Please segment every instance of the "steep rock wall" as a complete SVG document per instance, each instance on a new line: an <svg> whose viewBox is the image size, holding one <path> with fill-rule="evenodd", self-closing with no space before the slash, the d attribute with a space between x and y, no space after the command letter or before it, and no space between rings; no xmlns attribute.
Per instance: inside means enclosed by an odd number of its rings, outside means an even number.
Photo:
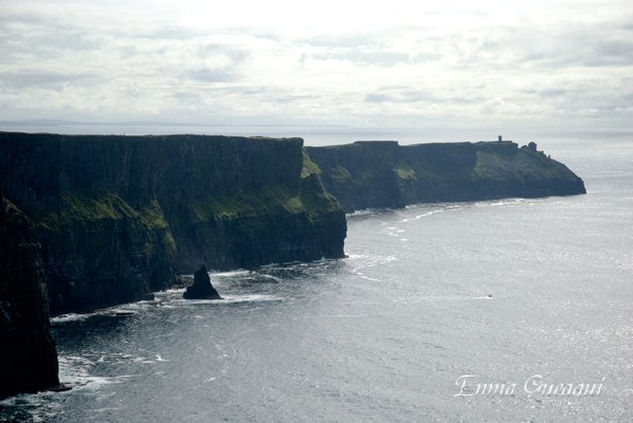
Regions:
<svg viewBox="0 0 633 423"><path fill-rule="evenodd" d="M59 385L57 373L58 367L55 345L49 333L48 307L44 280L40 244L35 241L31 223L12 203L1 197L0 210L0 285L0 375L0 399L20 392L34 392Z"/></svg>
<svg viewBox="0 0 633 423"><path fill-rule="evenodd" d="M346 226L344 214L335 199L325 192L317 176L304 170L303 142L300 138L282 139L182 135L129 137L119 136L69 136L48 134L0 133L0 190L32 220L37 241L41 243L43 265L53 314L99 307L146 298L153 291L170 286L176 273L191 273L203 263L215 269L250 268L269 263L342 257Z"/></svg>
<svg viewBox="0 0 633 423"><path fill-rule="evenodd" d="M321 178L326 189L336 197L346 212L368 208L397 208L420 202L440 202L465 201L512 197L538 197L586 193L583 181L564 165L548 157L533 146L519 148L514 142L435 143L401 146L395 141L364 142L360 141L352 144L327 147L306 147L310 157L321 169Z"/></svg>

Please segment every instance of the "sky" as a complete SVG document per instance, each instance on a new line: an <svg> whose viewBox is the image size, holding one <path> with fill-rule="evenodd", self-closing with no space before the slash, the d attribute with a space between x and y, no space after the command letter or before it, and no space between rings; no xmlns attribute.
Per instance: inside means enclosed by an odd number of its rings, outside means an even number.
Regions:
<svg viewBox="0 0 633 423"><path fill-rule="evenodd" d="M0 120L57 119L87 122L115 122L134 121L223 125L281 125L338 126L354 128L409 128L423 135L446 133L529 133L538 131L572 135L583 132L601 134L633 133L633 4L632 0L430 1L275 1L146 1L0 0Z"/></svg>

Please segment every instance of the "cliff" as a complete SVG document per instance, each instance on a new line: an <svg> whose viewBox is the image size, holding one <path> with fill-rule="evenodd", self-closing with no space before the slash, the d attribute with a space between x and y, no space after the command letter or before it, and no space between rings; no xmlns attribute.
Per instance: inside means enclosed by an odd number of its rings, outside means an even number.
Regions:
<svg viewBox="0 0 633 423"><path fill-rule="evenodd" d="M192 273L203 263L214 269L250 268L269 263L342 257L346 228L345 217L335 199L325 192L316 174L304 168L303 142L300 138L282 139L183 135L163 136L69 136L46 134L0 133L0 191L33 222L34 237L41 245L42 265L49 295L51 313L56 314L100 307L147 298L155 291L172 285L175 273Z"/></svg>
<svg viewBox="0 0 633 423"><path fill-rule="evenodd" d="M1 197L0 210L0 285L0 375L0 399L20 392L34 392L59 385L57 373L58 365L55 346L49 332L48 308L41 256L41 249L34 237L32 224L14 205Z"/></svg>
<svg viewBox="0 0 633 423"><path fill-rule="evenodd" d="M482 200L509 197L540 197L586 193L583 181L564 165L537 151L535 143L519 148L517 144L509 141L468 143L435 143L401 146L395 141L360 141L352 144L324 147L306 147L311 159L320 168L322 181L326 189L336 197L346 212L369 208L398 208L418 202L444 202Z"/></svg>
<svg viewBox="0 0 633 423"><path fill-rule="evenodd" d="M418 202L458 201L508 197L533 197L585 193L583 181L562 164L540 153L533 144L520 148L512 142L402 145L393 142L359 142L344 146L304 148L300 138L281 139L183 135L130 137L118 136L72 136L0 132L0 346L0 366L4 376L0 384L0 397L58 385L55 347L49 333L48 315L95 308L152 297L150 292L172 286L176 273L193 273L203 262L213 269L250 268L269 263L344 257L343 244L346 233L345 211L384 207L395 208Z"/></svg>

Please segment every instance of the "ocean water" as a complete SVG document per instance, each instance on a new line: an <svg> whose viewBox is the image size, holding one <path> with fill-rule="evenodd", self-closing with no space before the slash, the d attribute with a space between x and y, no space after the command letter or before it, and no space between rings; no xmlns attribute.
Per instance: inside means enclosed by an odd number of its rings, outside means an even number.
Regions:
<svg viewBox="0 0 633 423"><path fill-rule="evenodd" d="M66 315L53 319L53 332L59 347L61 380L76 386L68 392L16 396L0 403L0 421L89 422L274 422L329 421L352 422L481 421L633 421L633 143L623 141L570 143L553 141L541 146L584 178L588 195L537 199L508 199L469 203L413 205L397 211L367 211L348 216L347 259L264 267L260 270L211 273L213 283L225 299L221 301L185 301L181 289L158 293L155 300L128 304L85 315Z"/></svg>

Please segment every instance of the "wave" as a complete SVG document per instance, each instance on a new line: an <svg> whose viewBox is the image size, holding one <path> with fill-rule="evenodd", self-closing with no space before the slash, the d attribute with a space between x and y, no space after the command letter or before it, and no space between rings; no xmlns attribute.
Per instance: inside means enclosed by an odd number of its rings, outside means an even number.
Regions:
<svg viewBox="0 0 633 423"><path fill-rule="evenodd" d="M92 312L84 313L69 313L57 316L51 317L49 321L53 324L58 324L85 320L97 316L106 316L119 317L132 316L138 314L138 309L141 307L135 308L132 303L131 305L127 305L124 307L112 307L114 308L96 310Z"/></svg>
<svg viewBox="0 0 633 423"><path fill-rule="evenodd" d="M261 276L261 277L273 280L276 282L282 282L283 280L284 279L268 274L264 273L260 273L259 276Z"/></svg>
<svg viewBox="0 0 633 423"><path fill-rule="evenodd" d="M473 207L488 207L511 206L516 205L535 204L542 201L544 200L542 199L526 198L507 198L509 199L504 199L490 200L480 201L473 203Z"/></svg>
<svg viewBox="0 0 633 423"><path fill-rule="evenodd" d="M235 269L237 270L227 271L213 271L209 272L210 276L212 277L217 276L221 277L242 276L248 275L252 273L253 273L253 271L244 269Z"/></svg>
<svg viewBox="0 0 633 423"><path fill-rule="evenodd" d="M59 377L61 383L73 389L96 389L103 385L110 384L123 383L129 379L135 377L135 375L99 376L91 375L91 371L97 363L104 361L105 355L94 361L84 356L64 355L63 353L58 356L59 368Z"/></svg>
<svg viewBox="0 0 633 423"><path fill-rule="evenodd" d="M191 300L178 298L170 301L171 304L178 305L198 305L202 304L215 305L231 304L236 303L254 302L283 301L284 298L272 295L260 294L247 294L245 295L223 295L223 299L197 299Z"/></svg>
<svg viewBox="0 0 633 423"><path fill-rule="evenodd" d="M453 209L455 208L451 208L447 207L448 208L443 208L432 210L429 211L415 216L411 218L405 218L400 221L404 223L414 220L419 220L425 217L433 216L433 215L437 214L442 213L449 209Z"/></svg>
<svg viewBox="0 0 633 423"><path fill-rule="evenodd" d="M51 324L70 322L84 320L94 315L90 313L81 314L75 313L68 313L57 316L51 317L50 320Z"/></svg>
<svg viewBox="0 0 633 423"><path fill-rule="evenodd" d="M471 301L490 300L494 300L497 298L489 294L487 295L481 295L477 296L467 295L413 295L405 297L395 298L393 300L394 302L406 304L415 304L419 302L424 302L429 301L433 302L437 301L439 302L450 301L448 302L457 301Z"/></svg>
<svg viewBox="0 0 633 423"><path fill-rule="evenodd" d="M362 210L357 210L351 213L346 213L346 218L351 219L359 217L366 217L371 215L375 213L375 209L364 209Z"/></svg>

